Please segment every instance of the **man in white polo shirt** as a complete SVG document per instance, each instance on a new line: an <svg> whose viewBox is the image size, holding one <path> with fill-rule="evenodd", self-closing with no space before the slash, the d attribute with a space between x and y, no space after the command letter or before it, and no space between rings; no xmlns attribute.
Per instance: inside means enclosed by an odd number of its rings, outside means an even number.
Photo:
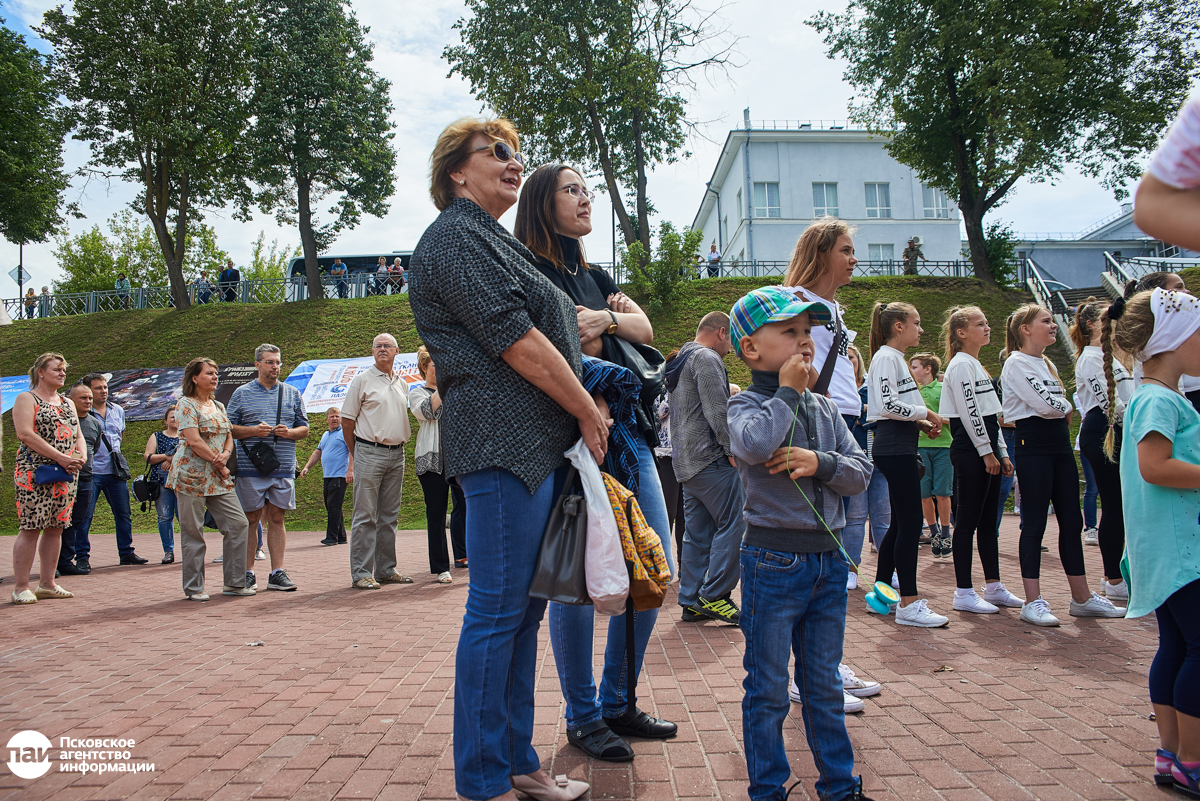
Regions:
<svg viewBox="0 0 1200 801"><path fill-rule="evenodd" d="M379 589L382 583L412 584L412 579L398 571L395 542L402 491L405 457L404 446L410 436L407 383L393 368L399 346L392 335L384 333L375 337L372 347L373 365L355 375L348 386L341 410L343 436L354 463L353 510L350 537L352 587L360 589Z"/></svg>

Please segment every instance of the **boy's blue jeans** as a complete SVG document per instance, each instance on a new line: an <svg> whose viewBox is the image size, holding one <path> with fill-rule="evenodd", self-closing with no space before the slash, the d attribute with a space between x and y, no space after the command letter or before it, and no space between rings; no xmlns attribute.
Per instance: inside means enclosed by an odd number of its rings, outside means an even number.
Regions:
<svg viewBox="0 0 1200 801"><path fill-rule="evenodd" d="M846 614L848 566L838 551L816 554L791 554L744 545L741 550L741 628L745 638L743 730L749 777L749 797L754 801L781 801L785 796L785 784L791 774L781 729L789 711L789 656L794 648L797 661L797 684L802 700L801 708L808 744L820 776L815 786L821 801L839 801L849 796L857 785L852 747L844 722L843 684L837 669L842 657Z"/></svg>

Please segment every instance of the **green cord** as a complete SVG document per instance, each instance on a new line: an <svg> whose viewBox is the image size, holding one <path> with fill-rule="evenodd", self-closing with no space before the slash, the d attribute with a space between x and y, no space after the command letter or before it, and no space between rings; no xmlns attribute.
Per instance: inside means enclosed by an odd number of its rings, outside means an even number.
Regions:
<svg viewBox="0 0 1200 801"><path fill-rule="evenodd" d="M784 465L789 478L800 492L824 528L835 541L839 550L856 573L860 573L859 565L850 558L838 536L829 527L821 514L815 507L795 478L791 478L790 463L790 443L794 438L795 427L798 422L798 414L794 412L792 428L788 438L789 446L788 455Z"/></svg>

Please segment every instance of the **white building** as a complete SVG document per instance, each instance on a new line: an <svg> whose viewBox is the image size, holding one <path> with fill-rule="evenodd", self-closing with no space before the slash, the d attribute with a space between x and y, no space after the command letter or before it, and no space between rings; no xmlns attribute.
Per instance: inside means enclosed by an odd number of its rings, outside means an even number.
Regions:
<svg viewBox="0 0 1200 801"><path fill-rule="evenodd" d="M896 161L884 150L885 139L837 122L750 121L748 108L744 127L729 132L691 228L705 230L704 253L714 241L722 254L722 275L758 275L782 273L797 240L813 219L828 213L856 225L855 248L864 274L900 272L899 260L909 238L919 236L927 262L919 264L920 273L970 275L970 268L961 258L960 216L955 204L940 191L923 185L912 169Z"/></svg>

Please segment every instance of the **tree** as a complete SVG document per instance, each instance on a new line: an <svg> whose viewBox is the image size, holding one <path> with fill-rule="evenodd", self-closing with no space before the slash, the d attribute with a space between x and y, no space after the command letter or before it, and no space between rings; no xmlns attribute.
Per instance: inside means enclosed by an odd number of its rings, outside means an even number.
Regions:
<svg viewBox="0 0 1200 801"><path fill-rule="evenodd" d="M273 240L268 250L265 243L265 233L261 230L252 248L251 262L241 270L241 276L243 280L281 280L287 278L287 267L291 259L302 254L302 247L298 245L290 250L280 246L278 240Z"/></svg>
<svg viewBox="0 0 1200 801"><path fill-rule="evenodd" d="M263 29L255 48L256 88L252 111L255 121L249 137L255 179L264 187L255 197L264 212L274 211L281 224L298 224L311 300L324 296L317 256L331 244L341 230L355 227L364 212L383 217L394 189L395 154L391 145L389 83L372 70L373 47L365 39L366 31L338 0L259 0ZM333 220L320 227L314 220L313 205L332 193L336 199L329 211Z"/></svg>
<svg viewBox="0 0 1200 801"><path fill-rule="evenodd" d="M56 47L55 75L64 95L73 103L77 138L90 142L90 166L105 176L115 175L139 185L140 197L133 205L149 217L165 261L175 307L183 311L191 306L183 271L189 231L205 207L222 207L242 184L238 176L244 161L234 150L246 126L251 77L249 53L254 33L253 0L75 0L71 16L60 7L48 11L38 32Z"/></svg>
<svg viewBox="0 0 1200 801"><path fill-rule="evenodd" d="M62 223L62 194L70 182L63 170L62 145L68 128L51 79L50 66L43 56L25 44L24 37L8 29L0 17L0 234L13 243L42 242Z"/></svg>
<svg viewBox="0 0 1200 801"><path fill-rule="evenodd" d="M808 22L825 36L829 56L847 59L846 77L860 95L854 118L889 136L888 153L955 199L963 217L976 278L993 282L982 218L1003 199L1019 179L1052 180L1071 162L1122 198L1126 181L1141 174L1140 156L1153 147L1187 95L1191 78L1197 74L1197 35L1200 31L1200 5L1184 0L978 0L960 4L938 0L852 0L845 14L820 12Z"/></svg>
<svg viewBox="0 0 1200 801"><path fill-rule="evenodd" d="M647 194L647 171L657 164L674 162L683 152L687 130L686 97L697 71L726 68L734 45L714 22L716 15L698 12L689 0L466 0L473 16L456 22L463 43L443 50L452 70L468 80L473 94L516 124L532 161L565 161L602 175L618 218L626 246L640 241L644 254L650 254L649 216L653 209ZM623 191L634 195L633 217L625 204Z"/></svg>
<svg viewBox="0 0 1200 801"><path fill-rule="evenodd" d="M652 316L656 316L688 298L694 289L691 280L698 277L694 258L704 237L703 230L685 229L679 233L669 221L660 223L657 256L652 259L639 240L628 246L622 258L622 263L630 285L630 295Z"/></svg>

